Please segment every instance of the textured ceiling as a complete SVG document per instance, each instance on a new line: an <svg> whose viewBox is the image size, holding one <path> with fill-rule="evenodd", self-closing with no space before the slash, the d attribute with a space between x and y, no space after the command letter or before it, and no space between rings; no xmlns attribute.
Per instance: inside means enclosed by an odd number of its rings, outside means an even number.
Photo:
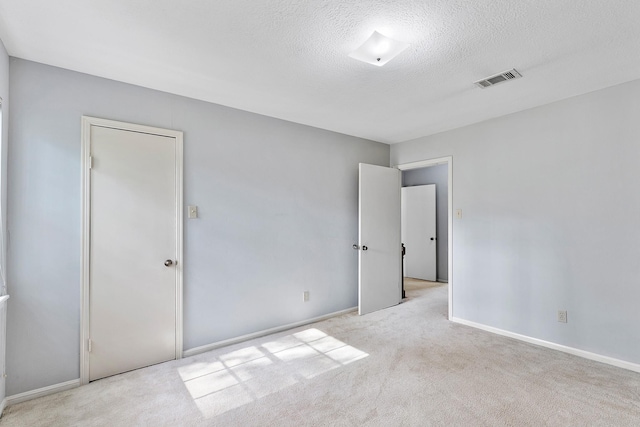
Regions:
<svg viewBox="0 0 640 427"><path fill-rule="evenodd" d="M431 134L640 78L640 0L396 0L390 1L296 0L0 0L0 37L12 56L113 79L382 142L393 143ZM376 67L347 57L375 31L412 45L384 67ZM473 85L473 81L514 67L525 76L521 79L483 90Z"/></svg>

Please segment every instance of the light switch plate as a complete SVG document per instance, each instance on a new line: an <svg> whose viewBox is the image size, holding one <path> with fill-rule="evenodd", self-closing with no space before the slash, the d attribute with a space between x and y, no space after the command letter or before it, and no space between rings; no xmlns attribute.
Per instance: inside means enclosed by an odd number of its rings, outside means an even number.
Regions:
<svg viewBox="0 0 640 427"><path fill-rule="evenodd" d="M198 210L197 206L188 206L188 218L190 219L194 219L198 217Z"/></svg>

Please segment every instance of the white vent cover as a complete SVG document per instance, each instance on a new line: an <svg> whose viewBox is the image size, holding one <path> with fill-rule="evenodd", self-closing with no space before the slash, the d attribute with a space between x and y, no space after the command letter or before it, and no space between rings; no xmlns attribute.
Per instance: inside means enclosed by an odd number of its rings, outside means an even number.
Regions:
<svg viewBox="0 0 640 427"><path fill-rule="evenodd" d="M474 83L481 88L485 88L507 81L523 77L516 69L512 69L495 75L479 80Z"/></svg>

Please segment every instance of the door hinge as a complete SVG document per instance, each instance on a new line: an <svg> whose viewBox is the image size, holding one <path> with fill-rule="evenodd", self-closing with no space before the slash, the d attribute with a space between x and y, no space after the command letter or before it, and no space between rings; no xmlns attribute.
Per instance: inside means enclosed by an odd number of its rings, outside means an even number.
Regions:
<svg viewBox="0 0 640 427"><path fill-rule="evenodd" d="M93 158L91 155L89 158L89 169L92 169L93 167Z"/></svg>
<svg viewBox="0 0 640 427"><path fill-rule="evenodd" d="M89 338L87 344L88 352L91 352L92 350L92 340L90 339Z"/></svg>

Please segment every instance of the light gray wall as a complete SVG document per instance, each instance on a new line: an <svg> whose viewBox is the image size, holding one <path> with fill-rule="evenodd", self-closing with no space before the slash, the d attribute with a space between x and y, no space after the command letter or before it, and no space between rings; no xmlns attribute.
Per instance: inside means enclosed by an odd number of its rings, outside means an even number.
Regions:
<svg viewBox="0 0 640 427"><path fill-rule="evenodd" d="M9 221L11 244L9 255L12 300L9 313L8 395L79 378L80 229L80 118L87 115L184 131L185 205L199 205L199 220L185 220L184 301L184 345L187 349L353 307L357 304L357 253L350 248L357 239L358 162L388 166L390 146L220 106L12 58L11 63L12 114L10 120ZM302 303L302 291L310 290L310 302Z"/></svg>
<svg viewBox="0 0 640 427"><path fill-rule="evenodd" d="M1 165L0 170L1 171L0 178L0 213L1 217L0 226L2 229L2 235L5 237L2 242L3 247L0 252L4 258L6 251L6 241L7 185L7 168L8 146L9 97L9 58L5 48L0 39L0 96L3 100L2 105L2 131L0 135L0 161ZM0 376L0 402L5 398L5 379ZM0 289L6 285L0 277Z"/></svg>
<svg viewBox="0 0 640 427"><path fill-rule="evenodd" d="M443 281L448 281L448 166L445 164L403 171L402 174L402 187L433 184L436 184L436 227L437 239L436 243L437 259L437 279Z"/></svg>
<svg viewBox="0 0 640 427"><path fill-rule="evenodd" d="M453 313L454 317L640 364L640 346L638 338L640 287L640 109L640 80L631 82L470 126L392 146L391 158L392 165L453 155L453 209L462 208L464 217L453 220ZM568 309L568 324L557 323L558 309Z"/></svg>

